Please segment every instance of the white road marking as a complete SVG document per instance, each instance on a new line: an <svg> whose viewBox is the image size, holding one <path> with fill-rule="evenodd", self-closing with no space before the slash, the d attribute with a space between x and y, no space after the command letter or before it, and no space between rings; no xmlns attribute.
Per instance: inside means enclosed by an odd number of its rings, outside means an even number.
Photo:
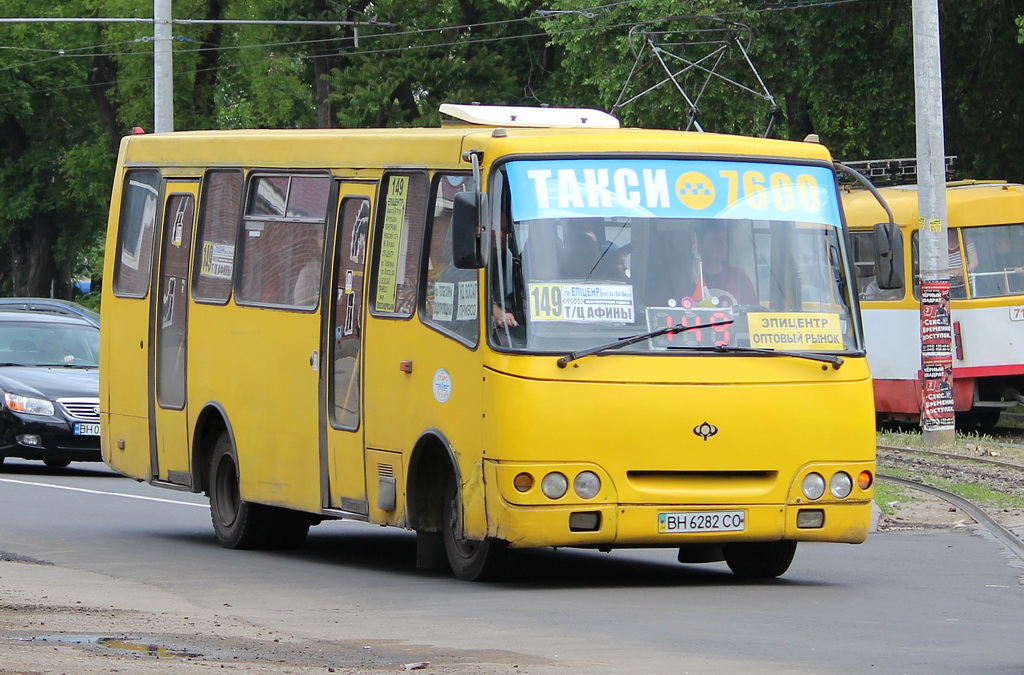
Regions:
<svg viewBox="0 0 1024 675"><path fill-rule="evenodd" d="M166 499L112 492L94 490L65 486L27 481L2 478L0 482L39 487L43 487L98 495L122 497L132 499L205 508L209 508L208 504L195 503Z"/></svg>

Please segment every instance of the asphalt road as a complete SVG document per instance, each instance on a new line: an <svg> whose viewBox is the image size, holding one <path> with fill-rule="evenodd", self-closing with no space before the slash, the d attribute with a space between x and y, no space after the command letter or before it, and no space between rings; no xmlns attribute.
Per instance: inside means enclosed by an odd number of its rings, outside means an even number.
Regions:
<svg viewBox="0 0 1024 675"><path fill-rule="evenodd" d="M467 654L488 654L487 661L507 663L511 672L666 673L705 672L822 673L1024 673L1024 565L997 542L969 528L873 533L864 545L801 544L788 574L776 581L756 583L737 581L723 564L680 566L672 550L598 552L565 550L521 552L510 580L497 584L464 584L444 574L416 571L413 533L342 520L313 527L305 548L294 552L228 551L217 546L203 496L158 489L116 476L100 465L77 463L63 471L9 459L0 473L0 552L146 585L260 626L316 640L395 641Z"/></svg>

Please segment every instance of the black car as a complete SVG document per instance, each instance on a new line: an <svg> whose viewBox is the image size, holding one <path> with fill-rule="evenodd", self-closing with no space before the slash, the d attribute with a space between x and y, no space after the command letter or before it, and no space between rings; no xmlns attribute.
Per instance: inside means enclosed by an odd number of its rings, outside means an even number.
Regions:
<svg viewBox="0 0 1024 675"><path fill-rule="evenodd" d="M49 467L65 467L72 461L101 461L99 429L98 366L99 328L86 319L73 316L27 311L0 311L0 453L0 464L7 457L41 460Z"/></svg>

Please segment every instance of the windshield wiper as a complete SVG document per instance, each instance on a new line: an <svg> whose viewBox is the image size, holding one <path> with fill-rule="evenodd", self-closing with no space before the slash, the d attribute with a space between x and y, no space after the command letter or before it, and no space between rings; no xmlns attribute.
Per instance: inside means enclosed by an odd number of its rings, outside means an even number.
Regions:
<svg viewBox="0 0 1024 675"><path fill-rule="evenodd" d="M587 356L610 350L618 349L627 346L662 335L679 333L684 331L701 329L732 324L734 320L729 320L697 325L687 326L680 324L666 327L645 333L621 339L614 342L578 352L571 352L559 358L557 364L559 368L564 368L571 362Z"/></svg>
<svg viewBox="0 0 1024 675"><path fill-rule="evenodd" d="M669 345L667 349L676 349L702 351L709 351L721 353L750 353L775 356L786 356L828 363L832 365L833 369L839 369L845 361L840 356L813 352L798 352L783 350L764 349L748 347L730 347L723 345L719 345L703 347L695 346L677 346Z"/></svg>

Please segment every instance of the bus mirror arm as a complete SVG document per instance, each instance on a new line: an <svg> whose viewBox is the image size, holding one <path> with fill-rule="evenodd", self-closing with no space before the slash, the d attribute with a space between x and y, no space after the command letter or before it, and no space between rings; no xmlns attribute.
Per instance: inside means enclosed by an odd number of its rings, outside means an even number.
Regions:
<svg viewBox="0 0 1024 675"><path fill-rule="evenodd" d="M887 290L902 289L904 285L902 265L903 255L902 235L898 226L895 222L893 212L875 186L864 176L854 169L839 162L833 162L835 169L851 176L873 195L888 217L888 222L874 224L875 254L875 274L878 288Z"/></svg>

